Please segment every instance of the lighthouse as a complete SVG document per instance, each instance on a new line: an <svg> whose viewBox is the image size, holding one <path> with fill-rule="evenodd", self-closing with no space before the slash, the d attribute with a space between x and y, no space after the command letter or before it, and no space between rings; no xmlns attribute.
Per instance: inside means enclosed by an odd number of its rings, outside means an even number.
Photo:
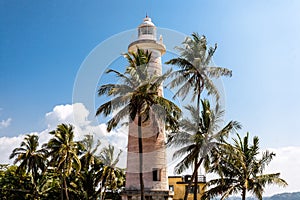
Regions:
<svg viewBox="0 0 300 200"><path fill-rule="evenodd" d="M160 119L155 119L155 115L153 114L148 121L142 123L142 133L143 153L142 155L143 159L142 172L143 170L144 193L146 200L165 200L171 198L168 185L167 169L166 164L165 132L164 124ZM157 38L156 31L156 27L148 16L146 16L138 27L138 36L136 40L129 44L128 48L128 52L136 52L138 48L141 49L151 51L151 58L148 67L148 73L154 75L162 75L162 66L161 57L166 51L165 45L163 43L162 35ZM127 167L126 172L126 181L125 190L122 194L122 200L139 200L141 196L141 191L139 175L140 171L140 167L139 162L140 158L138 140L138 126L135 119L129 123L128 136ZM163 86L159 90L159 95L163 95Z"/></svg>

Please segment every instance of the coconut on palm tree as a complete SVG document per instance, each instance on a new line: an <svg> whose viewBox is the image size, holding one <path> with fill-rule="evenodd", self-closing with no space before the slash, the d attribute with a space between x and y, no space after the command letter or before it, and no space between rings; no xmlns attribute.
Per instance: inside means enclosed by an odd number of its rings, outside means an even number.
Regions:
<svg viewBox="0 0 300 200"><path fill-rule="evenodd" d="M221 119L224 113L217 105L215 109L210 109L210 104L208 100L201 100L202 110L199 114L198 109L192 106L187 106L185 107L189 112L190 117L184 118L179 122L180 129L176 132L169 136L168 145L174 147L179 147L179 149L175 151L173 155L173 159L182 158L180 162L176 165L174 169L175 173L179 174L186 170L190 167L196 162L195 167L193 171L191 180L198 179L197 172L200 166L203 162L207 163L209 161L208 157L215 147L219 145L222 140L227 137L230 132L241 127L239 123L235 121L231 121L222 128L220 126ZM189 190L187 189L185 193L184 199L187 199ZM190 181L188 187L189 189L192 185L192 181ZM197 181L195 181L193 185L197 186ZM193 190L197 193L196 189Z"/></svg>
<svg viewBox="0 0 300 200"><path fill-rule="evenodd" d="M141 194L141 199L144 199L143 167L143 140L142 123L149 121L151 115L156 115L155 119L160 119L164 116L164 123L170 127L176 127L177 121L180 115L180 108L172 102L163 97L159 92L162 86L162 82L167 78L171 71L169 71L162 75L149 74L149 64L151 56L150 52L141 49L137 49L137 52L129 52L124 55L129 64L126 69L124 74L114 70L108 70L107 73L113 73L119 78L119 83L115 83L102 85L98 91L99 96L106 95L114 98L113 99L101 105L98 109L96 115L104 114L106 117L117 111L117 113L107 122L107 130L109 131L116 127L123 119L129 120L129 122L136 120L138 125L138 138L139 160L139 174Z"/></svg>
<svg viewBox="0 0 300 200"><path fill-rule="evenodd" d="M243 138L237 133L237 138L233 139L233 144L225 143L213 153L213 161L209 167L210 172L218 174L221 178L214 179L208 182L207 186L211 188L203 195L202 199L209 199L215 196L219 196L220 194L222 200L227 198L230 195L240 193L242 197L242 200L246 200L246 193L249 192L253 194L257 199L262 200L262 196L265 186L271 184L275 184L281 186L285 186L287 185L286 181L280 178L280 173L264 174L264 171L266 167L272 160L275 155L276 154L267 150L261 153L259 147L259 138L255 136L253 139L252 144L249 143L249 133Z"/></svg>
<svg viewBox="0 0 300 200"><path fill-rule="evenodd" d="M217 101L219 100L220 96L219 92L217 88L214 84L212 78L218 78L222 76L232 76L232 71L226 68L211 66L211 61L214 54L217 48L217 44L213 47L208 47L206 38L205 36L201 36L197 33L193 33L191 37L187 37L182 44L182 47L176 47L177 50L179 50L180 56L177 58L172 59L166 62L166 64L176 65L180 68L178 70L172 73L173 80L169 84L170 88L179 88L174 96L181 96L184 100L187 95L191 94L192 96L192 101L197 100L196 105L199 114L200 108L200 102L202 91L206 90L208 95L212 95L215 96ZM196 190L194 194L194 199L197 200L197 195ZM194 163L196 168L197 161L195 159ZM196 184L198 179L195 179ZM190 92L192 90L192 94Z"/></svg>

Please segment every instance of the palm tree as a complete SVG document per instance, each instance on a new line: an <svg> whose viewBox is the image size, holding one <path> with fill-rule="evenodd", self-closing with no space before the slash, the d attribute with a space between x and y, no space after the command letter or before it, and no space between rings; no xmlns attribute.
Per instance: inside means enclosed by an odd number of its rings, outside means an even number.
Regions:
<svg viewBox="0 0 300 200"><path fill-rule="evenodd" d="M192 37L187 37L183 43L183 47L175 47L180 53L180 57L172 59L166 62L166 64L177 65L180 69L172 73L172 76L175 77L170 83L170 88L175 88L179 87L178 91L176 92L174 96L180 96L184 98L186 97L191 89L193 90L193 101L197 96L197 105L199 109L200 103L200 96L204 89L206 89L209 95L214 95L218 101L220 95L217 89L212 80L212 78L218 78L222 76L232 76L232 71L226 68L210 66L212 58L217 48L217 44L213 47L208 48L206 39L205 35L201 36L197 33L192 33Z"/></svg>
<svg viewBox="0 0 300 200"><path fill-rule="evenodd" d="M192 184L193 180L198 179L197 172L202 162L209 163L209 158L210 153L232 130L237 129L241 127L239 123L235 121L230 121L227 125L222 128L219 127L219 124L224 113L217 105L214 111L210 107L209 100L202 100L202 110L199 114L198 109L192 106L188 106L184 107L189 111L189 116L192 117L182 119L179 124L180 130L176 132L169 136L168 141L168 146L179 147L181 148L175 151L173 155L173 159L179 158L183 158L175 167L175 173L179 174L189 168L192 164L196 164L192 174L192 177L185 192L184 200L186 200L188 196L188 191ZM194 183L194 197L197 192L197 187L198 183L196 180Z"/></svg>
<svg viewBox="0 0 300 200"><path fill-rule="evenodd" d="M102 197L103 200L105 199L105 194L107 189L114 190L116 189L124 183L125 179L124 174L124 170L115 166L118 164L120 156L122 152L122 150L121 149L117 155L116 159L114 159L114 146L113 146L109 144L108 147L104 147L101 152L100 155L100 160L104 163L102 177L103 189L104 191Z"/></svg>
<svg viewBox="0 0 300 200"><path fill-rule="evenodd" d="M84 148L84 150L83 154L80 159L81 163L81 173L79 177L79 184L81 188L81 190L83 194L83 199L96 199L100 196L101 190L101 186L100 188L102 178L103 170L103 163L100 159L100 157L95 155L95 154L98 150L98 149L101 144L102 143L98 140L96 145L94 147L94 140L92 135L86 135L84 139L81 142Z"/></svg>
<svg viewBox="0 0 300 200"><path fill-rule="evenodd" d="M100 140L98 140L96 145L94 146L93 147L94 143L93 135L85 135L84 139L81 141L82 147L83 145L84 150L83 154L80 159L81 163L82 170L83 169L87 169L87 171L89 167L95 163L97 159L100 159L94 154L96 153L98 149L101 144Z"/></svg>
<svg viewBox="0 0 300 200"><path fill-rule="evenodd" d="M15 157L14 164L19 163L20 163L17 169L17 172L25 170L27 173L31 172L32 182L33 185L35 190L34 193L35 199L38 194L37 188L38 180L40 177L41 173L45 171L46 167L45 161L46 163L45 155L47 151L44 149L39 149L38 151L39 144L38 139L40 138L36 135L26 135L23 142L21 143L20 147L14 149L9 158L11 159Z"/></svg>
<svg viewBox="0 0 300 200"><path fill-rule="evenodd" d="M192 37L187 37L183 43L183 47L175 47L180 53L180 57L169 60L166 64L177 65L180 69L172 73L172 76L175 77L169 84L170 88L179 88L174 96L181 96L184 100L191 90L193 90L192 97L193 102L197 97L197 101L196 105L199 114L200 108L200 99L202 91L206 88L208 95L215 95L217 102L220 96L218 91L211 78L218 78L221 76L232 76L232 71L225 68L219 67L210 66L212 58L217 48L217 44L213 47L207 47L207 43L206 38L203 34L202 38L198 33L192 33ZM197 195L196 190L194 194L194 199L197 200ZM195 159L195 169L197 162ZM198 179L195 179L196 184Z"/></svg>
<svg viewBox="0 0 300 200"><path fill-rule="evenodd" d="M78 154L80 147L80 143L74 141L74 137L73 126L65 124L58 125L56 130L50 132L54 137L48 141L48 143L44 146L49 150L48 155L50 158L50 166L55 167L59 172L61 176L62 184L61 182L62 188L61 199L63 199L63 188L65 193L66 199L69 199L68 192L67 179L74 169L78 174L81 168L81 164L79 159Z"/></svg>
<svg viewBox="0 0 300 200"><path fill-rule="evenodd" d="M138 125L138 136L139 160L139 173L141 193L141 199L144 200L143 166L143 144L142 140L143 136L142 129L142 123L147 122L152 114L156 114L157 119L163 115L165 123L170 127L176 127L177 121L180 115L180 109L172 102L166 99L159 94L159 90L161 87L163 81L167 78L171 71L170 71L160 76L148 74L148 65L152 54L141 49L137 49L137 52L131 52L124 55L128 62L129 63L124 74L114 70L108 70L107 73L113 73L120 79L121 83L119 84L110 84L102 85L98 91L99 96L105 95L114 97L113 99L101 105L97 110L96 115L103 114L106 116L117 110L119 111L107 122L107 130L110 131L118 125L122 119L129 118L130 122L137 119Z"/></svg>
<svg viewBox="0 0 300 200"><path fill-rule="evenodd" d="M258 158L260 154L259 143L259 138L255 136L253 139L253 144L249 144L249 133L242 139L238 133L237 138L233 139L233 144L224 143L218 150L214 152L214 159L210 167L209 171L218 174L221 178L213 179L206 184L212 188L206 192L202 199L209 199L215 196L221 195L221 199L226 199L229 195L241 192L242 200L246 200L246 191L253 193L258 199L262 200L262 195L264 191L264 187L269 184L276 184L280 186L286 186L287 184L285 180L279 178L280 173L266 174L263 173L264 169L271 161L275 155L275 153L267 151L262 152L262 156Z"/></svg>

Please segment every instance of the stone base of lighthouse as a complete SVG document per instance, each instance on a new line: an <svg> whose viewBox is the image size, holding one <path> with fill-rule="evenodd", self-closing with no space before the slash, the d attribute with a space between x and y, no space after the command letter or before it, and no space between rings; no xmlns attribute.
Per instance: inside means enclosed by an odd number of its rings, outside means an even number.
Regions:
<svg viewBox="0 0 300 200"><path fill-rule="evenodd" d="M144 190L145 200L163 200L172 199L172 192L169 191L167 172L166 161L166 157L165 138L163 124L160 124L155 118L153 114L150 120L142 125L141 129L142 129L143 136L142 140L143 146L143 151L142 155L143 161L143 174ZM138 142L138 128L136 120L129 124L128 147L127 157L127 161L126 182L125 190L122 194L122 200L140 200L141 196L139 171L140 173L140 158Z"/></svg>
<svg viewBox="0 0 300 200"><path fill-rule="evenodd" d="M142 130L143 136L142 140L143 148L142 158L143 162L142 169L143 174L144 192L145 200L172 200L174 193L169 190L168 180L167 173L166 156L165 139L164 126L155 120L152 115L152 119L145 123L143 123L141 128ZM128 147L127 158L127 162L126 181L125 190L121 194L123 200L141 200L140 175L140 157L138 140L139 142L137 120L129 124Z"/></svg>
<svg viewBox="0 0 300 200"><path fill-rule="evenodd" d="M145 190L145 200L172 200L174 194L169 191L164 191L158 190L160 191L150 190ZM121 194L122 196L122 200L140 200L141 198L141 194L140 190L126 190Z"/></svg>

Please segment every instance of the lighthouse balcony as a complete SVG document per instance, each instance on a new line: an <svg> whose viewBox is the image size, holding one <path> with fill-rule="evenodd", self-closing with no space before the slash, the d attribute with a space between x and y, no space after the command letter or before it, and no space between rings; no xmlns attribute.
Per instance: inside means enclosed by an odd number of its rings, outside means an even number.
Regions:
<svg viewBox="0 0 300 200"><path fill-rule="evenodd" d="M128 46L128 51L130 52L134 51L133 52L137 50L137 48L144 49L151 49L160 51L162 56L166 51L166 48L164 44L161 43L156 41L157 40L147 39L141 39L133 42Z"/></svg>

